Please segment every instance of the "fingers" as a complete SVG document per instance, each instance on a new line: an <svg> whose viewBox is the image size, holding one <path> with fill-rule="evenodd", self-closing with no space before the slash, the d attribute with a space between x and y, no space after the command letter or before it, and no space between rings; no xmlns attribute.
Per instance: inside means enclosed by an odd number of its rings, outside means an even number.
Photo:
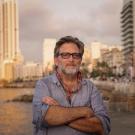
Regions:
<svg viewBox="0 0 135 135"><path fill-rule="evenodd" d="M59 105L59 104L56 100L51 97L47 96L48 97L43 97L42 100L43 103L50 105Z"/></svg>

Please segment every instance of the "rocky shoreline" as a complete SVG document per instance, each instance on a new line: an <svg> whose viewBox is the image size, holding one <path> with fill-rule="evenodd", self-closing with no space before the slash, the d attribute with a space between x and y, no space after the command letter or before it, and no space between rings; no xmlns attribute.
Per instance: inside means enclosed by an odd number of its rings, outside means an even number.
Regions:
<svg viewBox="0 0 135 135"><path fill-rule="evenodd" d="M103 96L104 101L107 102L109 110L114 110L119 112L126 111L131 111L129 112L135 111L135 86L134 82L133 84L127 83L129 84L119 83L121 84L115 83L110 83L110 84L107 82L94 82L101 92ZM33 97L33 93L29 94L26 94L16 97L13 99L9 101L6 102L26 102L24 103L32 102Z"/></svg>
<svg viewBox="0 0 135 135"><path fill-rule="evenodd" d="M7 100L6 102L26 102L24 103L32 102L33 98L33 94L23 94L25 95L21 95L16 97L11 100Z"/></svg>
<svg viewBox="0 0 135 135"><path fill-rule="evenodd" d="M126 113L126 111L130 112L135 111L135 83L133 82L126 82L128 83L122 82L113 82L115 83L109 82L95 82L95 83L100 90L101 88L101 91L103 95L104 98L108 99L108 102L109 110L113 110L119 112L125 111Z"/></svg>
<svg viewBox="0 0 135 135"><path fill-rule="evenodd" d="M23 82L14 82L1 85L3 84L1 84L0 87L1 88L34 88L36 83L36 81L27 81Z"/></svg>

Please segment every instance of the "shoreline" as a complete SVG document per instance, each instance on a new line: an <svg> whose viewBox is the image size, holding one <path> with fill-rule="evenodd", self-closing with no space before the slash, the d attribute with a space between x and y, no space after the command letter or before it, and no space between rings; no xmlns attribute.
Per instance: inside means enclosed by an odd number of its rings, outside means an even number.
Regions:
<svg viewBox="0 0 135 135"><path fill-rule="evenodd" d="M131 112L135 110L135 83L119 83L103 81L93 81L93 82L100 91L102 95L105 102L107 102L108 105L107 105L110 110L123 111L131 111ZM16 89L18 88L23 89L27 89L31 88L34 89L36 82L37 81L28 81L30 82L13 83L3 88L12 89ZM33 95L28 95L24 93L23 95L19 97L15 97L14 101L23 102L31 102L32 100ZM2 89L1 87L0 89Z"/></svg>
<svg viewBox="0 0 135 135"><path fill-rule="evenodd" d="M34 88L36 83L36 81L27 81L25 82L19 82L15 83L17 82L13 83L9 83L4 85L0 85L0 89L3 88Z"/></svg>

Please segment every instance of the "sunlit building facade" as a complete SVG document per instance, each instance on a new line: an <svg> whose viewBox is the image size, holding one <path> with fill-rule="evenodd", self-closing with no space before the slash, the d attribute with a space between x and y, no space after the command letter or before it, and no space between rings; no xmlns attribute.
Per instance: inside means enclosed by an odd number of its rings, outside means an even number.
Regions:
<svg viewBox="0 0 135 135"><path fill-rule="evenodd" d="M135 1L133 0L123 0L123 7L121 13L121 22L122 38L122 44L124 48L123 51L125 58L125 67L126 71L130 71L127 69L132 69L131 73L132 73L132 76L135 76ZM130 76L131 76L131 75L129 72Z"/></svg>
<svg viewBox="0 0 135 135"><path fill-rule="evenodd" d="M90 50L86 47L84 47L84 52L83 56L82 63L85 63L87 65L91 64L91 59Z"/></svg>
<svg viewBox="0 0 135 135"><path fill-rule="evenodd" d="M23 77L23 80L37 80L42 77L42 73L43 73L42 69L43 69L41 64L33 62L27 62L27 63L23 65L23 71L22 69L23 73L22 75L23 75L22 79Z"/></svg>
<svg viewBox="0 0 135 135"><path fill-rule="evenodd" d="M124 57L122 52L123 51L118 48L112 48L112 49L107 51L103 53L102 54L102 60L107 63L110 68L114 70L112 71L116 74L122 75L123 73L123 71Z"/></svg>
<svg viewBox="0 0 135 135"><path fill-rule="evenodd" d="M122 50L123 47L119 45L112 45L104 44L100 42L92 42L91 45L90 49L91 59L91 69L93 70L96 66L98 62L103 62L103 61L107 63L109 66L113 68L113 67L117 67L122 69L121 71L123 71L122 66L123 66L124 60Z"/></svg>
<svg viewBox="0 0 135 135"><path fill-rule="evenodd" d="M25 63L19 63L21 64L14 65L13 71L14 75L14 80L16 81L20 80L27 81L25 80L29 81L32 80L36 80L40 79L43 75L43 69L42 64L34 62L26 62L28 63L23 64Z"/></svg>
<svg viewBox="0 0 135 135"><path fill-rule="evenodd" d="M54 60L54 48L56 43L56 39L48 38L49 39L44 39L43 46L43 70L44 74L47 74L53 70Z"/></svg>
<svg viewBox="0 0 135 135"><path fill-rule="evenodd" d="M13 79L13 70L7 70L10 66L10 69L16 64L22 61L23 59L23 58L20 52L19 43L19 26L18 9L16 0L0 0L0 79L11 80ZM8 64L8 68L7 67ZM8 73L8 77L7 75Z"/></svg>
<svg viewBox="0 0 135 135"><path fill-rule="evenodd" d="M90 46L90 50L91 58L92 69L96 66L98 61L101 61L101 49L104 48L108 47L100 42L92 42Z"/></svg>

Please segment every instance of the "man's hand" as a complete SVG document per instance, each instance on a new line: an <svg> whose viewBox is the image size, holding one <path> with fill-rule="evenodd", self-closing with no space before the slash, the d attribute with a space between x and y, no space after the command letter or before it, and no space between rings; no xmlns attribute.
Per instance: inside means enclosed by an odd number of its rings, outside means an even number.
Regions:
<svg viewBox="0 0 135 135"><path fill-rule="evenodd" d="M57 101L51 97L47 96L48 97L43 97L42 99L42 103L44 103L50 105L61 105L57 102L59 101Z"/></svg>

